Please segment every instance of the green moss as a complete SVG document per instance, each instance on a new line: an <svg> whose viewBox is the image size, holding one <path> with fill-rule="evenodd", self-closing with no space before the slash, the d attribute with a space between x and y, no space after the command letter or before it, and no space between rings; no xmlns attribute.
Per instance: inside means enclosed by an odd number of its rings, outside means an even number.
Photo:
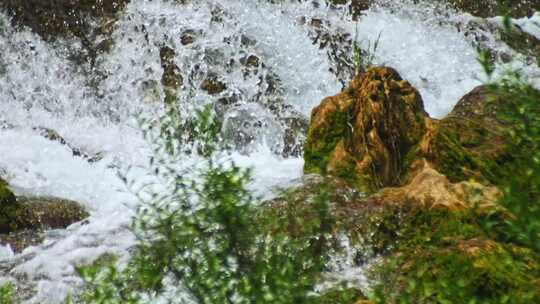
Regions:
<svg viewBox="0 0 540 304"><path fill-rule="evenodd" d="M362 292L357 289L353 288L335 288L325 292L324 294L319 297L314 297L310 303L315 304L352 304L356 303L360 300L365 299L365 297Z"/></svg>
<svg viewBox="0 0 540 304"><path fill-rule="evenodd" d="M413 303L469 303L474 299L478 303L536 303L540 298L540 291L535 284L540 278L539 255L530 250L513 245L492 240L483 227L484 215L471 211L457 213L444 210L424 209L400 206L387 210L379 220L379 224L373 232L375 240L382 240L382 247L393 248L392 253L384 262L372 270L372 278L379 281L372 298L377 303Z"/></svg>
<svg viewBox="0 0 540 304"><path fill-rule="evenodd" d="M7 205L13 204L16 200L15 196L12 192L7 186L8 185L2 184L0 181L0 208Z"/></svg>
<svg viewBox="0 0 540 304"><path fill-rule="evenodd" d="M507 144L498 129L501 126L486 126L481 120L473 121L464 118L448 118L442 121L438 132L433 142L432 151L428 159L434 163L439 171L446 176L453 182L459 182L473 178L483 182L496 183L497 177L504 173L501 165L510 160L511 156L508 149Z"/></svg>
<svg viewBox="0 0 540 304"><path fill-rule="evenodd" d="M15 288L12 283L7 283L0 286L0 303L5 304L11 304L16 303L14 299L15 295Z"/></svg>
<svg viewBox="0 0 540 304"><path fill-rule="evenodd" d="M307 173L326 174L329 157L339 142L344 136L347 131L348 115L347 111L333 111L325 121L325 127L313 128L311 127L308 131L308 136L304 151L304 160L305 158L304 172Z"/></svg>
<svg viewBox="0 0 540 304"><path fill-rule="evenodd" d="M455 182L462 181L468 179L470 170L474 170L478 168L477 164L470 154L460 143L455 133L455 130L447 129L442 129L437 135L435 140L436 158L435 160L441 173L448 177L450 181Z"/></svg>

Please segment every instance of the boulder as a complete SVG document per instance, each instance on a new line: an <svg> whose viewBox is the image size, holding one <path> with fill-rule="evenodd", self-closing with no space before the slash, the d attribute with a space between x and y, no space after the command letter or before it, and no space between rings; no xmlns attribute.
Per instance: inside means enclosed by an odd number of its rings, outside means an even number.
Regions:
<svg viewBox="0 0 540 304"><path fill-rule="evenodd" d="M371 69L355 78L345 90L336 96L326 98L313 110L305 147L305 173L329 174L343 178L365 192L373 192L385 187L396 187L409 184L426 166L448 179L449 183L458 183L472 179L483 184L497 184L504 175L507 167L515 160L511 151L513 147L509 134L515 128L500 119L501 107L506 101L504 96L500 96L487 86L479 86L463 97L448 116L440 120L430 118L424 110L422 100L418 92L393 69L380 67Z"/></svg>
<svg viewBox="0 0 540 304"><path fill-rule="evenodd" d="M371 69L355 78L344 91L332 97L325 98L320 105L313 110L305 150L305 165L304 169L306 173L332 174L348 180L364 191L370 192L385 186L395 186L400 184L405 171L405 159L413 147L419 143L426 131L426 120L428 116L423 107L423 102L419 93L393 69L385 67Z"/></svg>
<svg viewBox="0 0 540 304"><path fill-rule="evenodd" d="M508 134L512 127L506 124L498 118L500 110L498 105L505 102L502 97L498 96L485 86L479 86L461 98L449 115L440 121L430 120L426 133L418 148L416 159L424 158L432 164L434 168L444 175L452 182L464 181L472 178L484 182L496 183L501 174L504 164L512 162L512 156L509 150L510 146Z"/></svg>
<svg viewBox="0 0 540 304"><path fill-rule="evenodd" d="M27 229L34 230L54 229L65 228L73 223L83 220L89 215L79 203L73 201L51 197L17 197L16 201L13 201L0 207L0 233L8 233Z"/></svg>
<svg viewBox="0 0 540 304"><path fill-rule="evenodd" d="M0 7L6 10L13 18L13 22L19 25L27 26L46 40L51 40L59 37L72 35L81 38L89 33L90 21L84 17L102 18L111 18L125 7L129 0L114 0L110 1L92 0L51 0L47 1L37 0L5 0L0 2Z"/></svg>
<svg viewBox="0 0 540 304"><path fill-rule="evenodd" d="M42 232L47 229L61 229L86 218L90 214L78 203L73 201L52 197L25 197L21 196L17 197L9 188L7 182L0 178L0 244L9 244L15 252L19 252L28 246L40 244L43 239Z"/></svg>

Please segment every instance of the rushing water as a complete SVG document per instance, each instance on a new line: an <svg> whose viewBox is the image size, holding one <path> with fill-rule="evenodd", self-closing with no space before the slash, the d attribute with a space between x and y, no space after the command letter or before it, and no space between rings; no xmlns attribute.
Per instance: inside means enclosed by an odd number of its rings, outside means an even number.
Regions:
<svg viewBox="0 0 540 304"><path fill-rule="evenodd" d="M177 50L173 61L196 89L209 74L217 74L226 85L226 91L215 97L197 89L191 101L195 104L203 104L221 98L234 98L236 105L227 109L229 117L248 120L253 116L267 120L268 131L255 133L249 149L242 147L231 156L240 165L254 168L255 180L251 187L262 195L271 195L274 187L284 187L302 175L302 157L283 157L274 143L284 135L279 115L296 115L304 119L323 97L336 94L347 79L331 71L336 61L329 56L330 50L313 41L317 31L309 20L323 20L320 31L354 37L366 48L380 36L379 46L375 53L375 62L394 67L421 92L427 111L435 117L445 116L462 95L481 83L482 74L471 38L458 31L456 25L471 20L470 15L415 5L404 1L371 9L356 22L343 10L308 3L271 4L266 1L217 0L197 1L184 5L162 0L133 0L124 11L113 34L114 46L110 52L99 56L93 68L75 66L68 57L78 45L67 48L71 40L48 44L30 31L12 29L5 15L0 14L0 128L0 166L0 172L18 192L63 197L81 202L92 213L88 223L72 225L66 231L48 231L44 245L27 249L16 256L7 248L0 249L0 264L14 266L3 280L18 279L35 287L35 293L28 303L60 303L67 293L80 282L74 273L74 265L90 262L107 251L124 255L135 240L127 228L137 202L125 192L116 172L118 166L145 164L147 156L144 143L132 117L137 113L159 113L164 95L160 82L162 71L159 48L165 45ZM34 130L36 126L54 129L72 145L90 153L101 153L104 158L94 164L73 155L67 147L43 138ZM239 62L247 55L255 55L263 64L248 73ZM533 19L518 20L523 28L538 36L540 29L533 23L540 20L538 13ZM518 62L512 64L524 67L530 77L539 83L539 70ZM508 49L488 32L483 32L492 48ZM195 36L193 44L183 45L180 38L187 30ZM287 113L275 113L268 104L284 104ZM362 276L357 272L345 269L344 273L350 276ZM274 83L260 81L268 78L279 79Z"/></svg>

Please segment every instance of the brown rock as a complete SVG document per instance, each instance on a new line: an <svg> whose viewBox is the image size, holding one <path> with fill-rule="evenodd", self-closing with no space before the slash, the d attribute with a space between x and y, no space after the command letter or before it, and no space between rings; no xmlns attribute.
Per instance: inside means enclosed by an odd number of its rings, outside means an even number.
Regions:
<svg viewBox="0 0 540 304"><path fill-rule="evenodd" d="M180 39L182 45L187 45L192 44L195 40L194 36L194 32L192 31L187 31L183 33Z"/></svg>
<svg viewBox="0 0 540 304"><path fill-rule="evenodd" d="M501 16L508 12L513 18L530 16L537 10L539 5L537 1L523 1L507 0L503 1L493 0L486 0L482 1L474 0L445 0L445 2L473 15L486 18L488 17Z"/></svg>
<svg viewBox="0 0 540 304"><path fill-rule="evenodd" d="M9 205L0 206L0 233L8 233L27 229L34 230L52 229L65 228L71 224L80 221L89 215L82 206L76 202L52 197L18 197L16 201Z"/></svg>
<svg viewBox="0 0 540 304"><path fill-rule="evenodd" d="M6 234L0 234L0 244L5 245L9 245L13 251L13 252L17 253L21 252L28 247L38 245L42 243L44 239L43 235L43 231L33 230L23 230L21 231L13 232Z"/></svg>
<svg viewBox="0 0 540 304"><path fill-rule="evenodd" d="M183 78L179 68L174 61L176 54L175 50L167 46L163 46L160 50L160 54L161 64L163 71L161 82L165 89L174 91L183 85Z"/></svg>
<svg viewBox="0 0 540 304"><path fill-rule="evenodd" d="M209 94L212 95L216 95L226 90L227 88L225 84L219 80L217 76L213 75L210 75L209 77L204 80L201 84L201 89L205 91Z"/></svg>
<svg viewBox="0 0 540 304"><path fill-rule="evenodd" d="M457 183L452 183L443 175L435 170L427 162L423 162L422 167L410 181L407 185L397 188L385 188L375 195L380 201L388 203L401 203L404 201L414 201L420 203L424 206L432 208L443 208L456 211L466 209L472 207L477 207L481 209L487 209L493 207L502 195L496 187L483 185L473 181L465 181Z"/></svg>
<svg viewBox="0 0 540 304"><path fill-rule="evenodd" d="M386 186L398 185L404 172L404 160L409 152L422 138L426 130L425 121L427 117L420 94L392 68L373 68L355 78L343 92L335 96L324 99L322 103L312 111L311 122L305 147L305 172L312 173L333 174L354 182L361 190L370 191Z"/></svg>

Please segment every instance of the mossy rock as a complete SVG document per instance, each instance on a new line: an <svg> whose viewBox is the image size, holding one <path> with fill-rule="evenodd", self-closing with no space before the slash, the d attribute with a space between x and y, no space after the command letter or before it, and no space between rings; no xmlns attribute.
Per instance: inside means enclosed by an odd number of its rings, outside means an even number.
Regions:
<svg viewBox="0 0 540 304"><path fill-rule="evenodd" d="M112 0L108 1L92 0L50 0L46 1L38 0L5 0L0 2L0 7L7 11L12 17L14 22L19 25L27 26L46 40L50 40L60 37L65 37L71 35L76 37L80 37L89 31L89 24L84 17L92 17L96 18L109 17L113 16L123 9L130 0Z"/></svg>
<svg viewBox="0 0 540 304"><path fill-rule="evenodd" d="M8 183L4 180L0 178L0 209L4 206L9 206L15 203L16 202L16 198L12 191L8 188Z"/></svg>
<svg viewBox="0 0 540 304"><path fill-rule="evenodd" d="M476 0L437 0L443 3L448 4L458 9L476 16L485 18L504 15L508 13L510 15L515 18L530 16L536 11L537 11L539 6L536 0L517 1L515 0L484 0L480 1Z"/></svg>
<svg viewBox="0 0 540 304"><path fill-rule="evenodd" d="M488 238L478 219L480 215L467 212L450 212L446 210L409 209L408 211L400 207L403 213L400 218L399 225L390 227L394 234L394 248L379 265L371 269L371 278L379 283L374 287L376 303L395 303L401 299L407 299L406 303L468 303L473 299L482 303L502 303L507 296L513 297L508 303L536 303L540 296L540 269L538 253L513 244L503 243ZM382 226L387 225L387 220L397 218L388 211L386 221L382 221Z"/></svg>
<svg viewBox="0 0 540 304"><path fill-rule="evenodd" d="M500 111L500 107L505 101L494 93L486 86L479 86L462 98L456 105L451 113L443 119L432 124L419 146L420 151L417 156L425 157L440 172L445 175L453 182L465 181L472 178L484 182L497 184L503 172L505 166L514 160L510 151L511 145L508 134L512 131L513 126L507 124L498 118Z"/></svg>
<svg viewBox="0 0 540 304"><path fill-rule="evenodd" d="M332 218L329 223L334 231L343 230L344 223L340 219L341 208L346 208L355 203L360 194L343 180L333 177L325 177L313 174L306 175L296 182L296 185L284 190L278 197L266 202L261 210L261 219L270 219L269 224L272 225L277 221L283 223L283 225L274 225L279 229L284 229L286 233L295 238L312 235L318 231L321 222L320 215L316 201L321 195L325 195L330 205L329 210Z"/></svg>
<svg viewBox="0 0 540 304"><path fill-rule="evenodd" d="M322 227L331 231L327 240L330 247L339 246L339 238L346 235L354 246L359 248L358 259L364 261L387 250L389 245L396 241L393 233L401 223L403 210L415 208L421 209L419 204L409 204L406 196L395 202L375 196L366 196L345 180L336 177L308 174L303 177L294 185L282 192L278 197L266 202L260 210L261 226L268 227L284 232L293 238L308 238L316 235ZM328 214L325 218L321 216L321 207L317 200L323 198L328 202Z"/></svg>
<svg viewBox="0 0 540 304"><path fill-rule="evenodd" d="M399 185L404 172L404 159L424 135L426 114L420 94L392 68L379 67L371 69L356 77L342 93L324 99L320 105L313 110L304 154L305 164L304 171L308 173L331 174L345 179L353 183L362 191L371 192L386 186Z"/></svg>
<svg viewBox="0 0 540 304"><path fill-rule="evenodd" d="M57 198L47 197L19 197L12 204L4 206L0 210L0 233L8 233L26 229L33 230L39 230L65 228L74 223L82 220L89 215L82 206L76 202Z"/></svg>
<svg viewBox="0 0 540 304"><path fill-rule="evenodd" d="M304 172L335 176L345 179L362 191L372 193L384 187L398 187L408 184L418 172L419 164L428 163L430 167L446 176L452 184L472 179L485 184L498 184L505 175L508 167L516 160L513 154L518 150L526 151L527 147L517 147L512 143L510 134L515 131L515 125L506 123L501 117L504 107L513 97L499 96L497 92L488 86L479 86L463 97L448 116L441 120L431 119L425 112L420 94L390 68L374 68L355 78L343 92L335 96L326 98L313 110L304 153Z"/></svg>

